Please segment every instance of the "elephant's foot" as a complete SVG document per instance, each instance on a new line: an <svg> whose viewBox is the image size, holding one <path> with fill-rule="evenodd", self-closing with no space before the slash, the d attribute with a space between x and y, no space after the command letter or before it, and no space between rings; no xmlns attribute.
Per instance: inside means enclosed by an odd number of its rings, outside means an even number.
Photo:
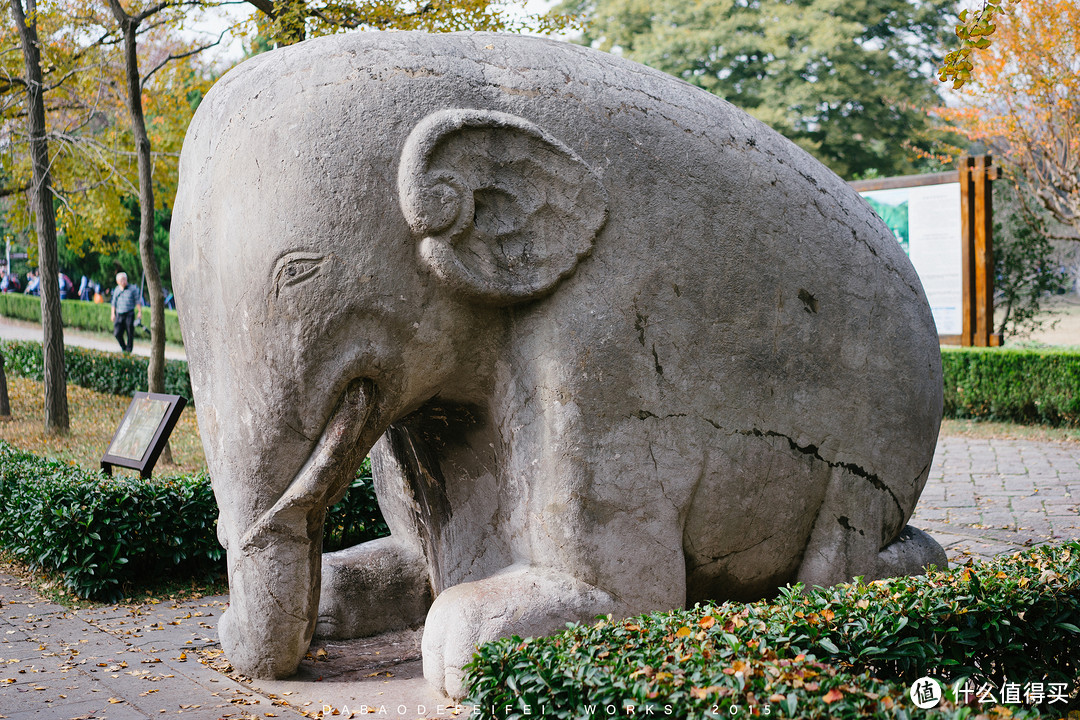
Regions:
<svg viewBox="0 0 1080 720"><path fill-rule="evenodd" d="M879 551L868 550L853 532L837 538L838 542L831 548L809 548L797 579L810 587L817 585L825 586L847 581L859 575L867 581L883 578L907 575L921 575L932 565L942 570L949 566L945 552L938 542L921 530L908 525L904 528L896 539Z"/></svg>
<svg viewBox="0 0 1080 720"><path fill-rule="evenodd" d="M907 525L896 539L877 554L881 567L876 577L892 577L902 575L922 575L931 565L943 570L948 567L948 560L945 552L938 542L922 530Z"/></svg>
<svg viewBox="0 0 1080 720"><path fill-rule="evenodd" d="M400 544L391 537L385 537L337 552L324 554L322 558L322 583L316 636L329 639L344 639L368 636L421 624L432 601L432 595L427 566L421 554Z"/></svg>
<svg viewBox="0 0 1080 720"><path fill-rule="evenodd" d="M524 637L545 635L557 631L570 621L588 621L596 616L618 611L615 599L608 593L561 572L528 566L513 566L500 574L481 580L451 587L438 596L428 613L422 644L424 674L429 683L452 699L461 700L465 694L463 666L470 661L478 645L502 637L517 635Z"/></svg>

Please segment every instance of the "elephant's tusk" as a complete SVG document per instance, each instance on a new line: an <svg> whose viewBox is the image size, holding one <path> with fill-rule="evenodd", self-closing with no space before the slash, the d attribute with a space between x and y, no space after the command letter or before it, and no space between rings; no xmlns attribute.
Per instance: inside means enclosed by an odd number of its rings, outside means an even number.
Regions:
<svg viewBox="0 0 1080 720"><path fill-rule="evenodd" d="M355 380L347 387L338 406L330 417L315 449L293 481L274 505L259 518L241 540L241 548L262 548L273 542L272 537L306 541L310 540L308 516L313 509L323 509L339 483L357 466L368 449L359 442L364 429L369 426L373 408L374 384L369 379Z"/></svg>

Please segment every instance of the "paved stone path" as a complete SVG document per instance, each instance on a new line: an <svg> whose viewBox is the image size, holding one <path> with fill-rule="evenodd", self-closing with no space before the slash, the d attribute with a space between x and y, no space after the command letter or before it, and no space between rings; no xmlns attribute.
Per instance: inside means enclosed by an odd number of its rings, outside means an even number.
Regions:
<svg viewBox="0 0 1080 720"><path fill-rule="evenodd" d="M928 532L942 544L951 562L961 562L969 558L984 559L1039 544L1080 538L1080 443L944 437L940 439L928 481L910 524Z"/></svg>
<svg viewBox="0 0 1080 720"><path fill-rule="evenodd" d="M394 718L451 718L463 711L448 706L423 683L417 631L341 643L317 643L294 679L272 682L239 682L215 670L227 665L216 642L216 623L227 597L203 598L197 601L73 611L45 602L10 576L0 576L0 716L15 720L141 720L179 716L192 719L321 717ZM930 478L912 522L940 540L953 563L1016 551L1036 544L1080 538L1080 444L948 437L940 440Z"/></svg>

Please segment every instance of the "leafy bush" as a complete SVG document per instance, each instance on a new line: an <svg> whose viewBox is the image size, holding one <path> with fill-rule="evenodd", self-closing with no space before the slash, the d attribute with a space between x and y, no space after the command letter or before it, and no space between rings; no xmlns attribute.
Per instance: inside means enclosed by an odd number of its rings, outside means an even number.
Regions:
<svg viewBox="0 0 1080 720"><path fill-rule="evenodd" d="M480 707L480 717L519 718L529 714L561 718L590 717L597 707L613 706L622 717L632 705L639 717L650 704L657 717L731 717L740 711L779 717L967 717L973 709L996 713L989 705L964 706L953 697L951 683L968 677L1001 688L1004 680L1040 682L1071 694L1070 702L1041 705L1057 718L1077 704L1075 683L1080 674L1080 542L1055 548L1045 547L945 572L809 590L786 588L774 602L727 603L615 621L606 618L593 626L571 625L556 636L525 640L516 637L482 645L467 670L468 703ZM949 700L931 711L918 711L906 694L911 682L926 674L947 683ZM1006 707L1001 716L1038 717L1037 706Z"/></svg>
<svg viewBox="0 0 1080 720"><path fill-rule="evenodd" d="M323 549L328 552L343 549L370 540L389 535L389 530L381 514L376 498L371 470L370 458L365 458L352 484L344 497L328 509L324 531Z"/></svg>
<svg viewBox="0 0 1080 720"><path fill-rule="evenodd" d="M65 585L78 596L107 599L118 598L128 586L169 573L205 574L221 570L224 553L215 536L217 509L207 475L146 480L120 477L111 478L65 463L43 459L0 440L0 545L32 567L61 575Z"/></svg>
<svg viewBox="0 0 1080 720"><path fill-rule="evenodd" d="M110 319L110 306L106 304L98 304L76 300L65 300L60 302L63 326L90 331L113 333L113 324ZM13 293L1 293L0 298L0 316L41 323L40 297ZM176 311L165 309L165 335L168 342L182 344L182 340L178 318ZM144 321L149 324L149 309L144 309Z"/></svg>
<svg viewBox="0 0 1080 720"><path fill-rule="evenodd" d="M31 567L62 576L64 584L78 596L111 600L132 588L161 577L163 573L204 575L222 570L224 553L216 538L217 507L207 474L146 480L123 477L107 478L98 471L89 471L70 464L43 459L0 440L0 545ZM328 549L335 549L389 534L374 497L369 463L365 462L347 496L329 510L326 519Z"/></svg>
<svg viewBox="0 0 1080 720"><path fill-rule="evenodd" d="M970 418L1027 423L1035 422L1059 426L1080 426L1080 353L1073 351L1045 350L1020 350L996 348L943 348L945 417Z"/></svg>
<svg viewBox="0 0 1080 720"><path fill-rule="evenodd" d="M147 378L148 358L136 355L106 352L67 345L65 349L65 363L68 382L100 392L131 396L135 391L147 391ZM0 341L0 349L5 357L5 371L16 377L25 377L39 381L43 380L44 364L42 344L34 341ZM180 395L191 401L192 395L186 362L178 360L165 360L165 393Z"/></svg>

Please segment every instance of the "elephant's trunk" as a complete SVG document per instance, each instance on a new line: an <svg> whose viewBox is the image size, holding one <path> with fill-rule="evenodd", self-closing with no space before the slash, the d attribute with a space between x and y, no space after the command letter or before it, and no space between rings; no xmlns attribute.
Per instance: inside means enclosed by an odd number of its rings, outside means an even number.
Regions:
<svg viewBox="0 0 1080 720"><path fill-rule="evenodd" d="M261 678L282 678L293 674L307 651L314 631L320 594L322 533L327 503L347 485L381 430L373 421L374 385L368 380L352 382L329 421L311 456L276 503L258 518L237 543L229 545L230 605L219 623L219 636L229 661L239 672Z"/></svg>

